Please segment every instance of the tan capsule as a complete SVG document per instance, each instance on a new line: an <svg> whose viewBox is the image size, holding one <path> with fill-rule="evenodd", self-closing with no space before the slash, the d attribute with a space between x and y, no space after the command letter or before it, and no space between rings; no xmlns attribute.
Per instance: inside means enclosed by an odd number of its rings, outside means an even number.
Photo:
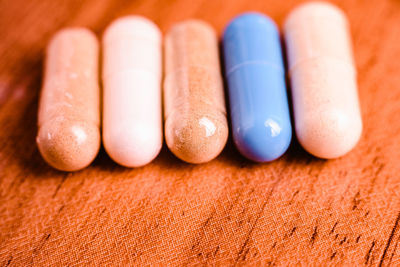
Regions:
<svg viewBox="0 0 400 267"><path fill-rule="evenodd" d="M357 90L356 69L354 65L347 19L342 11L331 4L322 2L310 2L300 6L290 13L284 25L284 31L288 53L289 71L291 82L296 134L302 146L310 153L321 158L334 158L339 157L347 153L357 144L362 132L362 123Z"/></svg>
<svg viewBox="0 0 400 267"><path fill-rule="evenodd" d="M99 125L100 121L99 98L98 67L98 59L99 49L98 40L92 32L83 28L68 28L60 31L53 37L48 46L45 67L44 81L39 104L37 145L45 161L55 168L64 171L76 171L89 165L97 155L100 145L100 134Z"/></svg>
<svg viewBox="0 0 400 267"><path fill-rule="evenodd" d="M207 23L197 20L189 20L178 24L171 28L165 38L165 66L164 97L165 135L168 148L179 158L190 163L201 163L209 161L219 155L226 143L228 135L228 130L222 78L220 69L217 37L215 32Z"/></svg>

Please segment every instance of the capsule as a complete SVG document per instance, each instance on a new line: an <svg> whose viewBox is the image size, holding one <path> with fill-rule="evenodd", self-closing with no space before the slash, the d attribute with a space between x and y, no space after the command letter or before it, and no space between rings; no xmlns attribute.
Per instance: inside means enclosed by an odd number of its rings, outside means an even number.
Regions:
<svg viewBox="0 0 400 267"><path fill-rule="evenodd" d="M318 157L327 159L340 157L350 151L357 143L360 138L362 130L362 123L357 90L356 71L353 59L348 23L344 13L332 4L319 2L311 2L300 6L290 13L285 22L284 31L288 53L289 73L291 82L296 134L301 145L310 153Z"/></svg>
<svg viewBox="0 0 400 267"><path fill-rule="evenodd" d="M146 18L138 16L127 16L116 20L107 28L103 36L103 84L104 88L103 101L103 141L105 149L110 157L116 162L126 167L139 167L151 162L159 153L162 146L162 119L161 96L161 45L161 34L157 26Z"/></svg>
<svg viewBox="0 0 400 267"><path fill-rule="evenodd" d="M225 65L225 74L229 89L230 111L234 143L240 152L248 159L259 162L268 162L280 157L287 149L290 144L292 133L285 81L285 71L280 43L280 35L277 27L271 19L261 14L252 12L240 15L231 21L224 31L223 42Z"/></svg>
<svg viewBox="0 0 400 267"><path fill-rule="evenodd" d="M228 129L224 99L223 84L219 64L218 41L215 31L207 23L197 20L188 20L173 26L165 37L165 65L164 98L165 132L166 142L169 148L178 158L190 163L203 163L211 160L220 154L226 143L228 135Z"/></svg>
<svg viewBox="0 0 400 267"><path fill-rule="evenodd" d="M97 155L100 145L100 132L99 128L100 120L98 72L98 58L99 48L98 41L94 34L85 28L68 28L60 31L53 37L48 46L45 67L44 82L40 98L38 118L38 134L36 139L39 150L46 162L57 169L65 171L76 171L89 165Z"/></svg>

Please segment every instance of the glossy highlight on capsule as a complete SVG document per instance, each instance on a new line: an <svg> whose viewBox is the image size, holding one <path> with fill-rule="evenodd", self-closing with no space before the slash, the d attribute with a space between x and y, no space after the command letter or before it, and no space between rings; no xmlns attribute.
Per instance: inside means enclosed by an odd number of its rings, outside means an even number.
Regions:
<svg viewBox="0 0 400 267"><path fill-rule="evenodd" d="M269 18L259 13L251 12L240 15L233 19L226 28L223 35L223 45L225 64L225 73L228 85L230 110L234 143L238 149L243 155L251 160L259 162L266 162L274 160L281 156L287 149L291 141L292 132L285 80L285 71L281 48L279 32L274 22Z"/></svg>

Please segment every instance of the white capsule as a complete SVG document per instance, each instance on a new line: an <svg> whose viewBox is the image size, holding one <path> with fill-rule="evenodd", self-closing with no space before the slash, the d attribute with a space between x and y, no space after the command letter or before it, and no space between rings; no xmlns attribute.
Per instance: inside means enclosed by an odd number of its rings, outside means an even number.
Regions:
<svg viewBox="0 0 400 267"><path fill-rule="evenodd" d="M103 101L103 140L106 151L113 160L122 165L129 167L137 167L147 164L157 156L162 146L161 75L161 33L154 23L145 18L137 16L128 16L116 20L107 28L103 37L104 54L103 59L103 84L104 88Z"/></svg>

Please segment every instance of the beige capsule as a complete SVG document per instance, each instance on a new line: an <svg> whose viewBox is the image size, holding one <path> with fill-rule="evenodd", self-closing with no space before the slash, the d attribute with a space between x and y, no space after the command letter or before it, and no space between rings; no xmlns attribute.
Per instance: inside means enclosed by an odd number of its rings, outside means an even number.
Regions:
<svg viewBox="0 0 400 267"><path fill-rule="evenodd" d="M38 120L38 134L36 139L40 152L47 163L57 169L65 171L76 171L89 165L97 155L100 145L100 117L99 100L98 63L99 47L97 37L90 31L83 28L67 28L57 32L48 45L45 66L44 82L40 98Z"/></svg>
<svg viewBox="0 0 400 267"><path fill-rule="evenodd" d="M220 69L217 36L211 26L200 20L189 20L174 25L167 34L165 38L165 66L164 99L165 132L166 142L170 150L179 158L190 163L201 163L209 161L219 155L226 143L228 135L228 129L225 104L222 78Z"/></svg>

